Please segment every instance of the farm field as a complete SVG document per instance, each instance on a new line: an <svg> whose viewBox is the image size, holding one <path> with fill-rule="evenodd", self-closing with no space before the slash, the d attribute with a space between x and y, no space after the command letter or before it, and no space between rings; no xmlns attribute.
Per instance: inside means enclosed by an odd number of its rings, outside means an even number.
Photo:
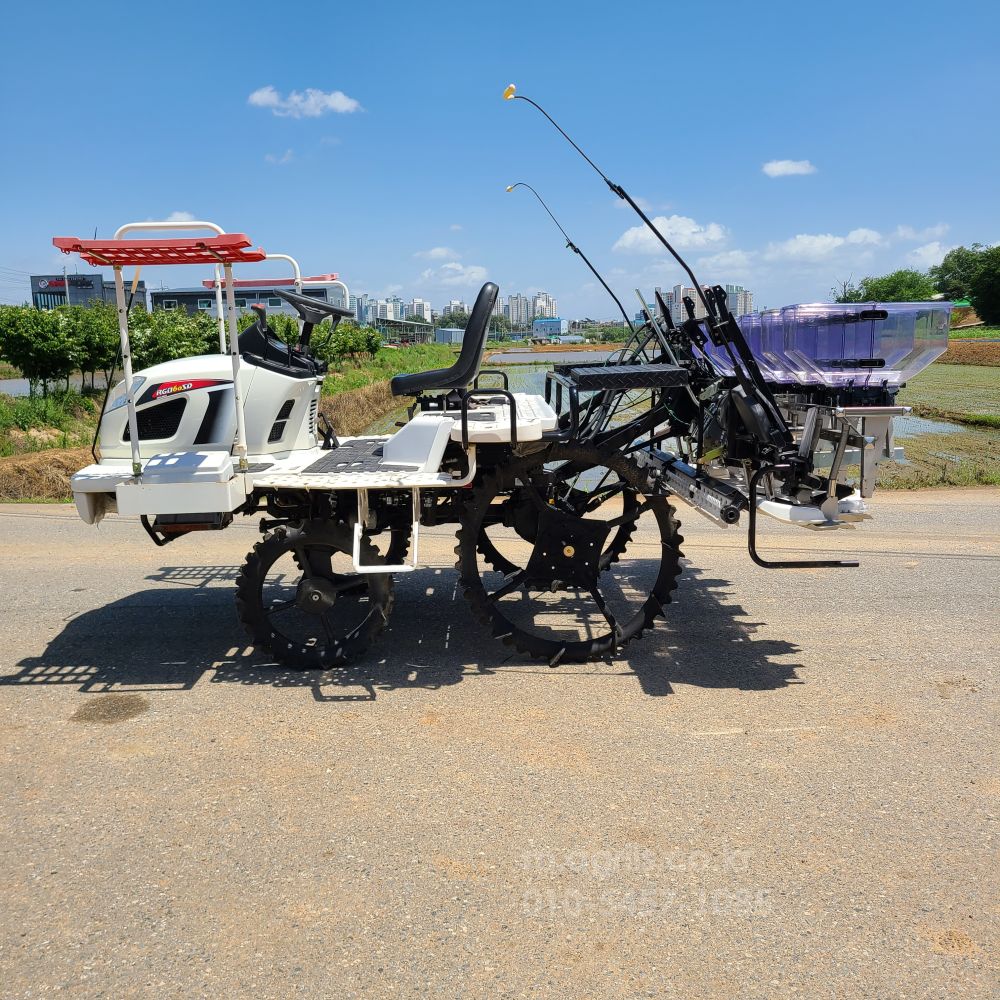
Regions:
<svg viewBox="0 0 1000 1000"><path fill-rule="evenodd" d="M899 395L899 403L913 407L913 415L934 421L924 433L898 437L897 443L904 445L905 463L887 463L879 468L879 487L891 489L913 489L937 486L995 485L1000 483L1000 367L935 363L915 377Z"/></svg>
<svg viewBox="0 0 1000 1000"><path fill-rule="evenodd" d="M916 415L957 420L985 425L1000 425L1000 367L981 365L933 364L915 377L899 395L899 402L913 407Z"/></svg>

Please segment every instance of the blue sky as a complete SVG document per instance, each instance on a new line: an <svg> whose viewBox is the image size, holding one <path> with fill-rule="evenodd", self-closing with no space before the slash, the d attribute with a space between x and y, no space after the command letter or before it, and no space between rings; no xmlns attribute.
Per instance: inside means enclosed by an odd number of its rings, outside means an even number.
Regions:
<svg viewBox="0 0 1000 1000"><path fill-rule="evenodd" d="M0 301L21 301L28 292L20 274L62 268L52 235L109 235L123 222L187 213L248 234L267 250L294 254L308 273L338 271L353 290L429 298L436 308L454 296L471 300L483 279L497 280L503 294L542 288L557 296L563 316L612 316L615 310L527 192L505 193L505 185L521 179L535 186L569 232L631 307L633 286L672 285L680 277L601 182L529 105L500 99L509 81L545 106L607 173L662 219L703 282L740 282L754 289L758 307L825 298L836 279L934 263L952 245L1000 241L1000 127L1000 15L995 3L789 3L589 2L267 4L251 2L16 6L4 14L0 244ZM190 285L204 276L187 267L143 274L151 284Z"/></svg>

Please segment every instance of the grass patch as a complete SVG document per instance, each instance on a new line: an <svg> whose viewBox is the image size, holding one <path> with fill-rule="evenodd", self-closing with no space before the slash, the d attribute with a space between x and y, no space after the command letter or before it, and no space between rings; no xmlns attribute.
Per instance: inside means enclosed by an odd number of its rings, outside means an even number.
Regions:
<svg viewBox="0 0 1000 1000"><path fill-rule="evenodd" d="M17 379L22 377L20 371L12 365L4 361L0 361L0 379Z"/></svg>
<svg viewBox="0 0 1000 1000"><path fill-rule="evenodd" d="M88 447L71 449L39 451L0 458L0 502L58 502L72 500L72 495L69 485L70 476L93 461Z"/></svg>
<svg viewBox="0 0 1000 1000"><path fill-rule="evenodd" d="M898 440L904 447L906 463L891 462L878 467L877 486L887 489L914 489L931 487L958 486L1000 485L1000 434L976 428L969 428L949 434L923 434Z"/></svg>
<svg viewBox="0 0 1000 1000"><path fill-rule="evenodd" d="M388 381L393 375L449 367L455 362L456 352L450 345L433 343L422 345L415 345L393 349L384 347L377 352L375 358L357 363L345 363L341 369L334 370L332 365L323 384L323 395L335 395L342 392L359 389L374 383Z"/></svg>
<svg viewBox="0 0 1000 1000"><path fill-rule="evenodd" d="M58 448L75 448L90 445L96 425L99 403L95 398L80 395L76 390L65 392L54 392L45 397L15 397L0 395L0 457L23 454Z"/></svg>
<svg viewBox="0 0 1000 1000"><path fill-rule="evenodd" d="M909 489L948 486L1000 485L1000 369L982 361L972 364L942 363L938 361L912 379L898 397L900 403L912 407L915 415L964 425L961 430L949 433L927 433L898 439L904 448L906 463L886 463L878 468L878 486L889 489ZM964 344L958 346L968 349L989 345Z"/></svg>
<svg viewBox="0 0 1000 1000"><path fill-rule="evenodd" d="M951 329L949 332L949 340L978 339L1000 338L1000 326L977 326L958 329Z"/></svg>
<svg viewBox="0 0 1000 1000"><path fill-rule="evenodd" d="M327 417L338 435L351 436L360 434L373 423L400 405L399 398L393 397L388 381L378 381L354 390L344 391L331 396L323 396L320 403L320 409Z"/></svg>

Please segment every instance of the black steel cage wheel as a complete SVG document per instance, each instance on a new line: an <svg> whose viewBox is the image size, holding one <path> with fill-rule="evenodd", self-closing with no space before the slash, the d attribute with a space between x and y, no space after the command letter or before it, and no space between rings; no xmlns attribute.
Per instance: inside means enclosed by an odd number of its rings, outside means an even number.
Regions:
<svg viewBox="0 0 1000 1000"><path fill-rule="evenodd" d="M236 599L238 615L256 647L267 651L283 664L296 669L324 668L339 665L361 653L385 627L394 600L391 574L357 574L350 557L352 537L350 526L321 521L308 521L300 528L280 526L263 538L248 555L238 577ZM368 565L386 562L370 542L362 538L361 563Z"/></svg>
<svg viewBox="0 0 1000 1000"><path fill-rule="evenodd" d="M665 498L650 492L646 475L632 460L587 444L555 444L544 451L516 461L485 477L475 490L460 520L456 550L462 589L476 616L490 627L492 634L523 652L553 664L602 659L642 636L669 602L681 569L679 524Z"/></svg>

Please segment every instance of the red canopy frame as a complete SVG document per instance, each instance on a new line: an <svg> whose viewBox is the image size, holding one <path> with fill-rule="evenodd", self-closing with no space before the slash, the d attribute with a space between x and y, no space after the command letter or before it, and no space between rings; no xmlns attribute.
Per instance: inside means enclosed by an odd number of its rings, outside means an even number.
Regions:
<svg viewBox="0 0 1000 1000"><path fill-rule="evenodd" d="M156 266L182 264L227 264L261 262L267 257L263 248L254 248L251 240L244 234L235 233L202 238L111 240L83 240L73 237L54 237L53 244L65 254L77 253L91 265L122 266Z"/></svg>

